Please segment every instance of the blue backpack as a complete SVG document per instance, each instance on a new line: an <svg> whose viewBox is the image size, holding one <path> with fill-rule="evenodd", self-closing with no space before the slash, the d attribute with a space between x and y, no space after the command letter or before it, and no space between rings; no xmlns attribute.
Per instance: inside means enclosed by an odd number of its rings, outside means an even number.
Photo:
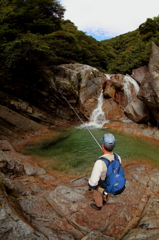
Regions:
<svg viewBox="0 0 159 240"><path fill-rule="evenodd" d="M103 157L99 158L99 159L104 161L107 167L107 172L105 180L105 188L108 193L112 193L113 195L117 195L123 192L125 188L126 180L124 174L124 170L118 158L117 154L112 153L114 154L114 161L110 162L107 158Z"/></svg>

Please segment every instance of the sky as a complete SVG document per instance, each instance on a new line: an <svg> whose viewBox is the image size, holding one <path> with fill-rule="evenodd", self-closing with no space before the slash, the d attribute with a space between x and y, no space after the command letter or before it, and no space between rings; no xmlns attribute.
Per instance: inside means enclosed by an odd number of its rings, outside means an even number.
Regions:
<svg viewBox="0 0 159 240"><path fill-rule="evenodd" d="M66 9L64 17L65 20L68 19L75 24L78 29L84 32L88 35L93 37L98 41L112 38L119 35L136 30L140 24L144 23L148 18L153 18L159 16L159 0L125 0L59 0L62 6Z"/></svg>

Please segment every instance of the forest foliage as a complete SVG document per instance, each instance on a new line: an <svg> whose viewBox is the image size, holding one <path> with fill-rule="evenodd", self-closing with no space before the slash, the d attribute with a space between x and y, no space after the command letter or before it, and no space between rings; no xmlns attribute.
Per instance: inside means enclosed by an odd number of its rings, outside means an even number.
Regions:
<svg viewBox="0 0 159 240"><path fill-rule="evenodd" d="M97 41L92 37L87 35L83 32L78 30L74 23L69 20L63 20L65 9L57 0L0 0L0 75L1 79L21 80L26 78L33 79L41 79L43 70L45 68L50 68L55 65L77 62L95 67L107 73L116 73L131 74L132 69L140 67L148 64L152 41L159 45L159 16L152 19L147 19L147 21L139 26L135 31L129 32L108 40Z"/></svg>

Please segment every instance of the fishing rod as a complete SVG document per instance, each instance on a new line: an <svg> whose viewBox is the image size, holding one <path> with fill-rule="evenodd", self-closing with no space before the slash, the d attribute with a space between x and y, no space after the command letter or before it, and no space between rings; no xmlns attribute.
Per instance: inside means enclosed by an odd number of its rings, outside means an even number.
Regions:
<svg viewBox="0 0 159 240"><path fill-rule="evenodd" d="M102 150L101 146L100 145L92 133L87 126L83 121L79 115L76 111L68 101L63 95L60 91L61 96L63 97L70 107L74 112L77 116L88 131L97 144L100 148Z"/></svg>

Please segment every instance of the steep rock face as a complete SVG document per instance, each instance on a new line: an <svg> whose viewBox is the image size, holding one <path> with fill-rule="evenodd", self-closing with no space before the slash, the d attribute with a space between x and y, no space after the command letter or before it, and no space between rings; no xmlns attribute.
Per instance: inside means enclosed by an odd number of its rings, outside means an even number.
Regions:
<svg viewBox="0 0 159 240"><path fill-rule="evenodd" d="M152 45L152 49L150 57L150 59L148 67L148 72L142 81L141 84L140 90L138 94L138 98L144 102L148 107L154 116L157 122L159 122L159 47L157 46L153 43Z"/></svg>
<svg viewBox="0 0 159 240"><path fill-rule="evenodd" d="M97 104L97 97L98 97L102 87L102 83L106 78L105 74L94 68L90 66L77 63L73 64L66 64L58 66L62 69L63 75L61 75L61 70L57 76L57 71L56 74L56 85L59 85L58 89L65 95L71 104L75 107L76 107L76 103L79 103L79 109L84 116L89 119L91 113L94 108ZM71 91L68 87L69 84L71 88L72 83L74 87ZM72 94L73 91L76 96L75 99ZM66 86L67 86L67 90L69 93L67 94L66 90ZM69 96L70 93L70 98Z"/></svg>
<svg viewBox="0 0 159 240"><path fill-rule="evenodd" d="M21 141L29 136L39 133L46 132L48 131L46 127L30 119L25 117L18 113L4 106L0 105L0 138L3 139L10 139L10 141L14 141L15 142L19 140L21 140Z"/></svg>

